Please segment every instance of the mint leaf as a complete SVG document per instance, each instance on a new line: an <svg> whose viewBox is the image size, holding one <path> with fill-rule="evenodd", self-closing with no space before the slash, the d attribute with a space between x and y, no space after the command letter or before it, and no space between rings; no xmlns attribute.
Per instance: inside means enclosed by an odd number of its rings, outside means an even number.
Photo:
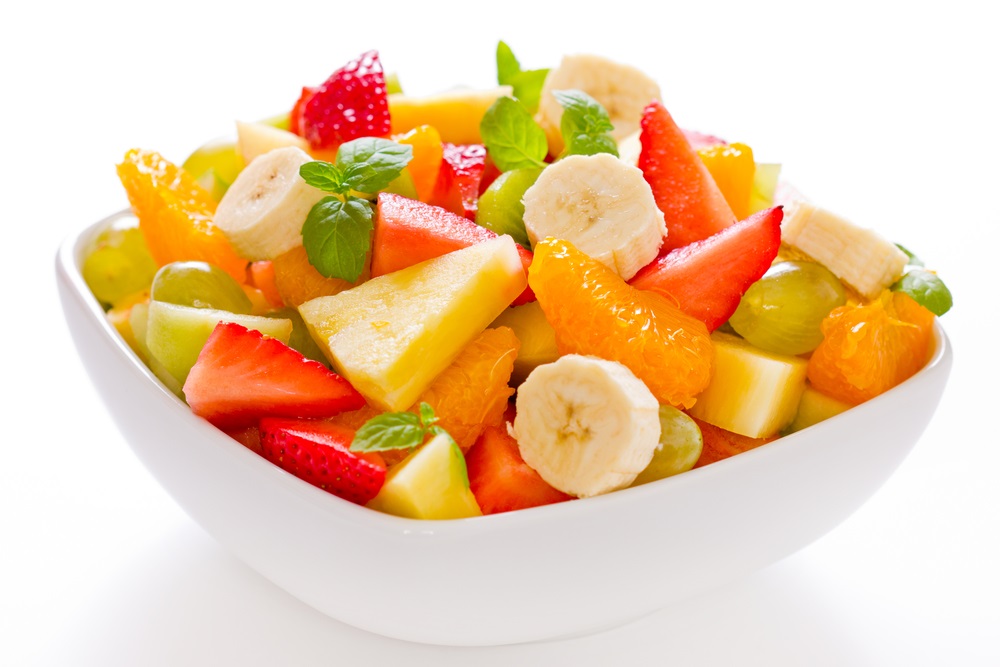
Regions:
<svg viewBox="0 0 1000 667"><path fill-rule="evenodd" d="M480 132L489 154L496 166L503 172L528 167L545 167L544 159L548 150L547 140L544 132L527 111L518 101L508 97L501 97L494 102L485 114L480 124Z"/></svg>
<svg viewBox="0 0 1000 667"><path fill-rule="evenodd" d="M350 446L350 450L364 452L418 447L423 442L425 435L425 428L421 425L419 416L410 412L397 412L395 413L384 413L369 420L357 431Z"/></svg>
<svg viewBox="0 0 1000 667"><path fill-rule="evenodd" d="M917 268L909 271L890 288L894 291L899 291L907 294L918 303L940 317L951 309L953 302L951 293L941 278L932 272L921 268Z"/></svg>
<svg viewBox="0 0 1000 667"><path fill-rule="evenodd" d="M301 165L299 169L300 176L311 186L325 192L340 193L347 192L343 188L343 174L335 165L324 161L313 161Z"/></svg>
<svg viewBox="0 0 1000 667"><path fill-rule="evenodd" d="M514 78L521 73L521 67L519 62L508 45L502 40L498 42L496 52L497 74L498 85L512 85Z"/></svg>
<svg viewBox="0 0 1000 667"><path fill-rule="evenodd" d="M560 128L566 147L563 155L580 154L592 154L596 152L606 152L618 156L617 143L609 134L614 128L606 111L594 98L580 90L561 90L552 92L563 108Z"/></svg>
<svg viewBox="0 0 1000 667"><path fill-rule="evenodd" d="M310 262L324 277L337 277L354 283L361 274L370 244L373 225L371 204L360 198L349 196L342 200L334 196L326 196L312 207L302 228L303 244Z"/></svg>
<svg viewBox="0 0 1000 667"><path fill-rule="evenodd" d="M347 190L354 190L365 193L375 193L386 187L402 172L412 157L412 147L376 137L364 137L342 144L338 149L335 166L343 175L341 186Z"/></svg>
<svg viewBox="0 0 1000 667"><path fill-rule="evenodd" d="M421 424L425 429L436 428L440 429L440 427L434 427L438 419L432 407L427 402L421 402L419 408L419 415Z"/></svg>
<svg viewBox="0 0 1000 667"><path fill-rule="evenodd" d="M905 247L900 244L896 243L896 247L906 255L908 259L908 265L922 267L924 266L924 263L913 253Z"/></svg>
<svg viewBox="0 0 1000 667"><path fill-rule="evenodd" d="M537 69L520 72L509 82L513 89L513 94L525 107L532 114L536 112L540 103L541 93L545 81L550 69Z"/></svg>

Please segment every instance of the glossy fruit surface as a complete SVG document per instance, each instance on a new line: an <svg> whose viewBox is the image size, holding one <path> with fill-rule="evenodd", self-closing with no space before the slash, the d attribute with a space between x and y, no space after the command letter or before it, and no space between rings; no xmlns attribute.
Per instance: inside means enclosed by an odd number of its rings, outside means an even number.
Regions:
<svg viewBox="0 0 1000 667"><path fill-rule="evenodd" d="M694 467L698 468L730 457L745 452L773 441L776 437L760 438L753 438L737 434L705 422L695 419L696 423L701 430L703 441L702 452Z"/></svg>
<svg viewBox="0 0 1000 667"><path fill-rule="evenodd" d="M428 202L433 195L441 167L443 156L443 146L440 134L435 127L428 125L420 125L405 133L392 137L395 142L412 146L412 157L406 168L409 172L413 181L417 196L421 201Z"/></svg>
<svg viewBox="0 0 1000 667"><path fill-rule="evenodd" d="M523 220L524 208L522 201L524 194L536 181L542 170L537 168L526 168L505 172L495 179L480 197L476 214L476 223L498 234L509 234L517 242L526 248L531 248Z"/></svg>
<svg viewBox="0 0 1000 667"><path fill-rule="evenodd" d="M529 281L548 320L555 331L558 348L562 354L592 355L622 363L647 385L659 402L682 407L690 406L697 395L707 386L711 376L713 353L711 340L704 324L681 311L660 295L634 289L610 269L580 252L570 242L548 239L537 244L533 262L529 271Z"/></svg>
<svg viewBox="0 0 1000 667"><path fill-rule="evenodd" d="M754 184L755 168L753 153L749 146L739 143L719 145L698 149L698 155L706 166L737 219L742 220L751 213L750 204Z"/></svg>
<svg viewBox="0 0 1000 667"><path fill-rule="evenodd" d="M702 433L695 420L683 412L669 405L660 405L659 418L661 430L659 443L648 466L637 477L631 486L636 486L672 476L689 470L694 467L701 455L703 444Z"/></svg>
<svg viewBox="0 0 1000 667"><path fill-rule="evenodd" d="M209 192L216 201L220 200L244 166L244 162L235 142L228 140L214 140L202 145L191 154L182 164L182 168L186 171L203 187Z"/></svg>
<svg viewBox="0 0 1000 667"><path fill-rule="evenodd" d="M275 287L282 301L289 306L296 307L314 298L336 294L354 285L337 277L326 278L310 263L304 246L298 246L272 259ZM362 273L360 280L367 278L367 270Z"/></svg>
<svg viewBox="0 0 1000 667"><path fill-rule="evenodd" d="M486 148L480 144L460 145L445 143L443 147L443 159L431 203L474 221L475 220L481 182L486 169Z"/></svg>
<svg viewBox="0 0 1000 667"><path fill-rule="evenodd" d="M186 262L173 262L160 268L153 279L150 296L153 300L185 306L223 310L234 313L251 314L253 304L241 285L234 280L231 276L215 266L205 262L188 261Z"/></svg>
<svg viewBox="0 0 1000 667"><path fill-rule="evenodd" d="M122 218L104 230L87 250L81 268L82 276L95 297L107 307L118 304L121 300L135 293L148 288L157 270L157 266L151 255L141 232L132 219Z"/></svg>

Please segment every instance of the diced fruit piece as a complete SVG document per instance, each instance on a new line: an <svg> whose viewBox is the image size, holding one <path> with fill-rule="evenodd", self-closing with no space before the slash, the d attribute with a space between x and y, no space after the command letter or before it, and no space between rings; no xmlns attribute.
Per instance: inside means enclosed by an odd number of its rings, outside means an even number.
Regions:
<svg viewBox="0 0 1000 667"><path fill-rule="evenodd" d="M307 358L328 366L329 364L323 352L313 339L298 310L292 307L284 307L277 310L272 310L264 316L276 319L285 319L292 322L292 330L288 340L288 346L299 352Z"/></svg>
<svg viewBox="0 0 1000 667"><path fill-rule="evenodd" d="M269 314L274 308L260 289L246 284L240 287L249 300L251 305L251 309L249 314L263 316Z"/></svg>
<svg viewBox="0 0 1000 667"><path fill-rule="evenodd" d="M644 111L641 123L642 131L640 137L642 148L638 165L652 189L658 207L664 214L668 232L663 247L668 251L708 237L736 222L736 218L725 198L706 167L663 105L653 101Z"/></svg>
<svg viewBox="0 0 1000 667"><path fill-rule="evenodd" d="M277 256L272 260L275 273L275 284L278 292L285 304L296 307L314 298L336 294L355 285L339 278L323 276L309 261L307 252L301 244L284 253ZM364 270L359 278L359 283L367 279L369 271Z"/></svg>
<svg viewBox="0 0 1000 667"><path fill-rule="evenodd" d="M688 408L711 379L713 351L712 344L704 324L681 311L660 295L635 289L601 263L588 257L567 242L549 239L538 244L529 273L529 281L548 320L555 331L559 352L592 355L622 363L646 383L659 402Z"/></svg>
<svg viewBox="0 0 1000 667"><path fill-rule="evenodd" d="M305 86L301 90L300 96L293 106L288 119L288 130L296 135L303 136L302 119L303 112L306 104L316 92L317 88Z"/></svg>
<svg viewBox="0 0 1000 667"><path fill-rule="evenodd" d="M781 169L781 164L761 163L756 163L750 203L750 212L754 213L774 206L775 196Z"/></svg>
<svg viewBox="0 0 1000 667"><path fill-rule="evenodd" d="M661 405L659 409L660 433L659 443L648 466L637 477L631 486L637 486L669 477L692 469L700 458L703 446L702 431L692 417L669 405Z"/></svg>
<svg viewBox="0 0 1000 667"><path fill-rule="evenodd" d="M151 300L185 306L221 310L239 314L251 314L252 304L242 286L229 275L214 265L198 261L173 262L160 268L153 279L150 294Z"/></svg>
<svg viewBox="0 0 1000 667"><path fill-rule="evenodd" d="M301 105L301 117L292 124L314 149L334 148L347 141L366 136L387 137L390 132L390 118L383 70L377 51L369 51L335 71L326 81L307 95Z"/></svg>
<svg viewBox="0 0 1000 667"><path fill-rule="evenodd" d="M792 421L805 386L807 363L804 359L786 355L778 355L757 349L736 336L716 332L712 336L715 352L715 366L712 380L689 412L694 417L732 432L752 438L766 438L775 435Z"/></svg>
<svg viewBox="0 0 1000 667"><path fill-rule="evenodd" d="M660 257L639 271L630 283L633 287L661 294L688 314L702 321L710 331L715 330L733 314L746 290L766 272L780 249L782 211L779 207L756 214L701 241L694 242L686 246L661 253Z"/></svg>
<svg viewBox="0 0 1000 667"><path fill-rule="evenodd" d="M774 264L759 281L750 286L728 323L735 331L756 347L780 354L797 355L812 351L823 339L821 324L831 310L846 303L846 293L840 281L827 269L818 263L806 261L787 261Z"/></svg>
<svg viewBox="0 0 1000 667"><path fill-rule="evenodd" d="M285 305L277 288L273 263L271 260L260 260L251 263L248 267L247 273L248 279L248 284L260 290L264 295L270 305L275 308L280 308Z"/></svg>
<svg viewBox="0 0 1000 667"><path fill-rule="evenodd" d="M470 489L465 459L461 451L449 435L440 433L390 470L380 491L367 506L382 512L408 518L435 520L457 519L478 516L482 514Z"/></svg>
<svg viewBox="0 0 1000 667"><path fill-rule="evenodd" d="M872 230L862 228L826 210L802 201L794 201L786 207L786 214L782 227L782 241L825 266L844 282L868 299L874 299L899 278L908 262L906 255L895 245Z"/></svg>
<svg viewBox="0 0 1000 667"><path fill-rule="evenodd" d="M483 513L488 515L546 505L573 499L573 497L552 487L534 470L523 461L516 441L501 427L490 427L484 429L481 436L466 456L470 487Z"/></svg>
<svg viewBox="0 0 1000 667"><path fill-rule="evenodd" d="M305 151L309 149L309 143L301 137L291 132L263 123L253 123L237 121L237 147L244 164L248 165L257 157L278 148L293 146Z"/></svg>
<svg viewBox="0 0 1000 667"><path fill-rule="evenodd" d="M335 367L374 405L392 411L406 410L472 339L488 326L525 287L524 271L514 242L504 235L371 280L337 295L318 298L301 305L299 309L310 331Z"/></svg>
<svg viewBox="0 0 1000 667"><path fill-rule="evenodd" d="M706 166L737 219L742 220L750 214L750 201L754 183L755 165L752 151L749 146L739 143L717 145L697 149L698 155Z"/></svg>
<svg viewBox="0 0 1000 667"><path fill-rule="evenodd" d="M794 433L819 423L848 410L851 406L821 393L811 386L807 385L800 401L796 415L793 421L785 430L786 434Z"/></svg>
<svg viewBox="0 0 1000 667"><path fill-rule="evenodd" d="M159 266L175 261L194 260L206 261L219 267L238 280L243 280L247 261L235 251L222 231L213 222L217 201L185 171L177 167L155 152L133 149L128 151L116 170L126 191L151 255Z"/></svg>
<svg viewBox="0 0 1000 667"><path fill-rule="evenodd" d="M123 218L117 220L99 234L86 251L81 270L84 279L95 298L107 307L118 304L121 300L149 287L157 270L157 266L134 219Z"/></svg>
<svg viewBox="0 0 1000 667"><path fill-rule="evenodd" d="M260 424L261 454L268 460L301 479L341 498L360 505L366 504L376 496L385 481L386 467L378 453L357 453L349 450L355 431L321 420L274 418L262 418Z"/></svg>
<svg viewBox="0 0 1000 667"><path fill-rule="evenodd" d="M934 314L903 293L885 291L879 298L869 304L841 307L833 310L822 324L824 339L812 354L809 363L809 380L816 389L831 397L852 405L871 399L911 377L926 364L932 350Z"/></svg>
<svg viewBox="0 0 1000 667"><path fill-rule="evenodd" d="M152 300L149 309L146 342L151 353L179 383L183 384L191 368L195 363L205 343L219 322L236 322L245 327L257 330L287 343L292 327L291 321L256 316L238 314L220 310L183 306ZM228 389L236 392L240 387L234 386Z"/></svg>
<svg viewBox="0 0 1000 667"><path fill-rule="evenodd" d="M494 232L480 227L468 219L438 207L389 193L380 193L374 227L371 271L372 277L384 275L432 258L497 237ZM518 245L517 250L526 274L532 260L532 252ZM529 290L517 298L517 303L524 303L534 298Z"/></svg>
<svg viewBox="0 0 1000 667"><path fill-rule="evenodd" d="M644 383L622 364L590 356L568 354L553 363L537 367L518 389L514 433L522 457L546 482L561 491L579 497L591 497L627 487L649 463L657 446L660 433L657 401Z"/></svg>
<svg viewBox="0 0 1000 667"><path fill-rule="evenodd" d="M395 94L389 96L388 102L393 134L403 133L422 125L429 125L437 128L443 141L455 144L481 144L480 123L487 110L498 98L512 95L512 89L509 85L487 90L457 90L424 97Z"/></svg>
<svg viewBox="0 0 1000 667"><path fill-rule="evenodd" d="M515 386L521 384L532 370L540 365L556 361L559 357L555 331L545 318L545 314L537 301L508 308L490 326L511 328L520 343L520 348L514 363L511 384Z"/></svg>
<svg viewBox="0 0 1000 667"><path fill-rule="evenodd" d="M434 192L429 203L439 206L473 221L475 220L481 181L486 167L486 149L482 144L462 145L447 143L443 144L443 157Z"/></svg>
<svg viewBox="0 0 1000 667"><path fill-rule="evenodd" d="M229 436L258 455L262 455L261 434L257 424L243 428L235 429L225 431Z"/></svg>
<svg viewBox="0 0 1000 667"><path fill-rule="evenodd" d="M165 367L152 355L147 344L149 301L134 304L129 314L129 322L137 348L135 348L136 353L168 390L179 397L183 398L181 383L169 373Z"/></svg>
<svg viewBox="0 0 1000 667"><path fill-rule="evenodd" d="M716 136L693 130L682 129L681 131L684 135L688 142L695 151L700 151L703 149L710 149L715 147L728 145L726 141Z"/></svg>
<svg viewBox="0 0 1000 667"><path fill-rule="evenodd" d="M443 159L443 146L441 137L436 127L429 125L419 125L401 135L396 136L392 139L398 143L411 146L414 154L407 166L419 199L425 202L429 201L433 195Z"/></svg>
<svg viewBox="0 0 1000 667"><path fill-rule="evenodd" d="M505 172L490 184L480 197L478 202L475 221L479 225L499 235L508 234L517 242L526 248L530 248L530 244L524 224L524 206L522 199L525 193L536 181L542 170L538 168L525 168Z"/></svg>
<svg viewBox="0 0 1000 667"><path fill-rule="evenodd" d="M697 424L702 432L703 442L702 453L694 467L698 468L730 457L745 452L773 441L776 437L753 438L738 434L696 419Z"/></svg>
<svg viewBox="0 0 1000 667"><path fill-rule="evenodd" d="M401 169L400 174L387 185L382 191L399 195L416 200L418 196L414 182L408 167Z"/></svg>
<svg viewBox="0 0 1000 667"><path fill-rule="evenodd" d="M118 300L117 304L107 311L106 316L110 322L132 350L142 358L141 348L132 327L131 314L133 307L138 304L147 304L149 299L149 292L144 290Z"/></svg>
<svg viewBox="0 0 1000 667"><path fill-rule="evenodd" d="M233 322L220 322L211 333L184 384L185 397L193 412L226 431L253 424L265 417L321 418L361 407L364 401L348 382L319 363L307 359L281 341Z"/></svg>
<svg viewBox="0 0 1000 667"><path fill-rule="evenodd" d="M182 167L200 185L207 190L215 201L219 201L244 166L244 162L233 141L226 139L218 139L209 142L199 147L183 162Z"/></svg>

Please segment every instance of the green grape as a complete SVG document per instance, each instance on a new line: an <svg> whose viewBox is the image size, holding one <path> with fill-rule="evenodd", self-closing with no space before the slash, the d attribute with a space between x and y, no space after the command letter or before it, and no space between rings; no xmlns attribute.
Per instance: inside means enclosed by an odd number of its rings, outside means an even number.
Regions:
<svg viewBox="0 0 1000 667"><path fill-rule="evenodd" d="M241 286L229 275L221 269L205 262L186 261L167 264L158 271L153 279L150 296L151 300L199 308L217 309L239 314L251 314L253 306L251 301Z"/></svg>
<svg viewBox="0 0 1000 667"><path fill-rule="evenodd" d="M287 344L308 358L319 362L329 367L329 362L320 348L310 334L305 323L297 309L285 307L268 313L265 317L288 320L292 321L292 331Z"/></svg>
<svg viewBox="0 0 1000 667"><path fill-rule="evenodd" d="M235 142L230 140L213 140L196 149L184 162L182 167L218 201L223 196L244 166L242 157L239 152Z"/></svg>
<svg viewBox="0 0 1000 667"><path fill-rule="evenodd" d="M830 271L818 263L805 261L787 261L774 264L758 282L754 283L743 296L729 323L736 332L751 344L761 349L779 354L796 355L807 353L816 348L823 339L820 324L833 308L846 304L845 288Z"/></svg>
<svg viewBox="0 0 1000 667"><path fill-rule="evenodd" d="M413 179L408 168L404 168L397 177L387 185L383 192L394 193L412 199L418 199L418 197Z"/></svg>
<svg viewBox="0 0 1000 667"><path fill-rule="evenodd" d="M637 477L631 486L636 486L668 477L690 470L700 457L703 446L702 433L696 422L685 413L669 405L661 405L659 411L661 430L660 441L648 466Z"/></svg>
<svg viewBox="0 0 1000 667"><path fill-rule="evenodd" d="M753 184L751 193L750 212L754 213L772 207L773 201L779 178L781 166L780 164L756 163Z"/></svg>
<svg viewBox="0 0 1000 667"><path fill-rule="evenodd" d="M522 202L523 195L529 187L535 183L542 170L538 168L525 168L504 172L489 186L479 199L476 217L476 223L500 235L508 234L518 243L527 248L530 244L523 222L524 206Z"/></svg>
<svg viewBox="0 0 1000 667"><path fill-rule="evenodd" d="M96 298L107 307L113 306L124 298L150 287L157 268L134 218L125 218L114 222L97 237L86 253L81 269L84 280Z"/></svg>

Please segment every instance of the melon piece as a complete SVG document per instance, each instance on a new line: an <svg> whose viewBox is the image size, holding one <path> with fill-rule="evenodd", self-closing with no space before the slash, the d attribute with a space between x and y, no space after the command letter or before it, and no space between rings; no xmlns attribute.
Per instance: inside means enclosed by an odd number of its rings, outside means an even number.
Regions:
<svg viewBox="0 0 1000 667"><path fill-rule="evenodd" d="M801 430L844 412L850 409L851 405L830 397L807 385L800 400L795 418L789 426L785 429L785 433L791 433Z"/></svg>
<svg viewBox="0 0 1000 667"><path fill-rule="evenodd" d="M238 121L236 124L237 128L237 148L245 164L249 165L255 158L276 149L292 146L308 152L310 146L306 140L288 131L263 123L251 123Z"/></svg>
<svg viewBox="0 0 1000 667"><path fill-rule="evenodd" d="M338 373L342 375L374 405L389 411L407 410L446 367L458 356L459 352L492 322L526 286L526 279L515 241L503 235L370 280L358 286L335 295L316 298L299 306L299 311L311 334Z"/></svg>
<svg viewBox="0 0 1000 667"><path fill-rule="evenodd" d="M549 323L538 302L533 302L508 308L493 322L492 327L506 326L512 329L520 344L520 348L514 363L511 384L515 386L520 385L534 369L540 365L556 361L560 356L557 345L555 331Z"/></svg>

